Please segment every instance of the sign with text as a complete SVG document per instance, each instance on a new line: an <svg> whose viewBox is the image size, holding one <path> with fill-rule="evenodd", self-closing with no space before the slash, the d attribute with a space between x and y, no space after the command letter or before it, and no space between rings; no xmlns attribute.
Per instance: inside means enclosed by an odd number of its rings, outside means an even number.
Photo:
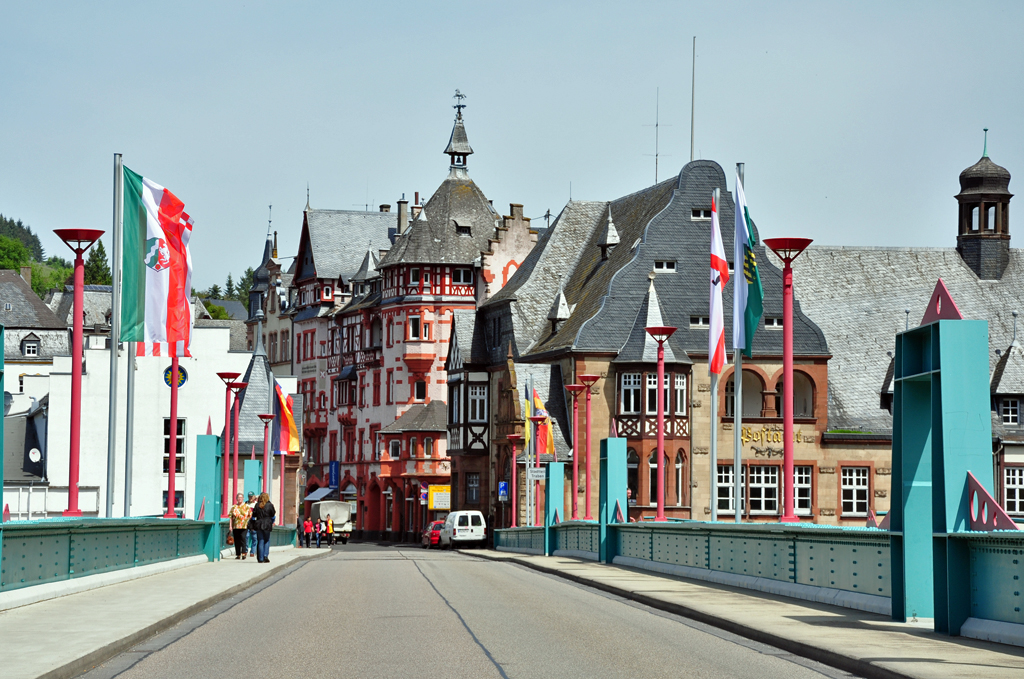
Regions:
<svg viewBox="0 0 1024 679"><path fill-rule="evenodd" d="M531 481L543 481L545 478L545 467L528 467L527 470L527 479Z"/></svg>
<svg viewBox="0 0 1024 679"><path fill-rule="evenodd" d="M500 481L498 484L498 502L507 502L509 499L509 493L508 482L504 481Z"/></svg>
<svg viewBox="0 0 1024 679"><path fill-rule="evenodd" d="M331 461L329 464L329 487L334 488L338 488L340 480L340 461Z"/></svg>
<svg viewBox="0 0 1024 679"><path fill-rule="evenodd" d="M450 494L451 490L450 485L430 485L428 488L428 510L451 510L451 501Z"/></svg>

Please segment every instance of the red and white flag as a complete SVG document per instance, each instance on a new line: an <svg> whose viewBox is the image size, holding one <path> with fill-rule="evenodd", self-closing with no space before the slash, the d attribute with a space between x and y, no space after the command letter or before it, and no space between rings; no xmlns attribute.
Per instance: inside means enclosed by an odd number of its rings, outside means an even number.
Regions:
<svg viewBox="0 0 1024 679"><path fill-rule="evenodd" d="M720 231L717 201L712 197L712 212L710 258L710 316L709 349L709 373L720 374L726 360L722 291L729 278L728 266Z"/></svg>

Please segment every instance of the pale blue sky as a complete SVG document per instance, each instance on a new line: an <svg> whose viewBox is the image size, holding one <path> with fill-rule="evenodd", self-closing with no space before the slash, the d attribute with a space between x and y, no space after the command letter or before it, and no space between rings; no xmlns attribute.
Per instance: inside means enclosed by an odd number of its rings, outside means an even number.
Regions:
<svg viewBox="0 0 1024 679"><path fill-rule="evenodd" d="M689 158L691 37L698 35L696 139L697 156L719 161L731 179L735 162L747 162L747 199L763 236L808 236L823 244L954 246L957 175L981 156L983 127L988 126L991 158L1024 178L1024 20L1024 3L910 2L522 3L28 3L1 1L0 11L0 213L30 223L50 253L69 255L51 229L75 226L111 229L112 153L121 151L127 165L175 191L196 221L193 249L196 289L258 264L271 203L282 255L295 253L308 180L313 208L354 209L432 192L445 177L454 88L467 93L466 126L472 144L469 172L502 213L515 201L534 217L563 208L572 182L573 198L607 200L653 183L655 90L661 89L661 178L677 171ZM1024 219L1010 221L1015 245L1024 244Z"/></svg>

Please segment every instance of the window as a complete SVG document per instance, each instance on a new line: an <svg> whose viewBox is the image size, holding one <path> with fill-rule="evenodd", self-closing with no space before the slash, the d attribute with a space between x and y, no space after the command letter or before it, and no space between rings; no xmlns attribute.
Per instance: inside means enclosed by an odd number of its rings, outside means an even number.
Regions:
<svg viewBox="0 0 1024 679"><path fill-rule="evenodd" d="M179 518L183 517L184 499L184 490L175 490L175 512ZM168 491L164 490L162 494L162 507L167 507Z"/></svg>
<svg viewBox="0 0 1024 679"><path fill-rule="evenodd" d="M394 397L394 387L395 383L394 374L392 370L387 370L386 397L386 403L390 405L393 403Z"/></svg>
<svg viewBox="0 0 1024 679"><path fill-rule="evenodd" d="M175 474L183 474L185 469L185 424L186 420L183 418L178 418L177 423L176 450ZM164 418L163 423L163 473L168 475L170 460L170 418Z"/></svg>
<svg viewBox="0 0 1024 679"><path fill-rule="evenodd" d="M460 224L456 223L456 231L458 235L463 236L471 236L472 234L470 226L458 225Z"/></svg>
<svg viewBox="0 0 1024 679"><path fill-rule="evenodd" d="M657 411L657 373L648 373L646 376L647 397L646 404L646 411L648 415L656 415ZM670 412L668 400L668 375L665 375L663 380L664 394L664 410L666 414Z"/></svg>
<svg viewBox="0 0 1024 679"><path fill-rule="evenodd" d="M417 340L421 339L421 318L418 316L411 316L409 319L409 339L413 340Z"/></svg>
<svg viewBox="0 0 1024 679"><path fill-rule="evenodd" d="M801 516L811 516L812 512L812 489L813 467L808 465L799 465L794 467L794 491L795 495L794 510L796 515Z"/></svg>
<svg viewBox="0 0 1024 679"><path fill-rule="evenodd" d="M1004 507L1006 512L1010 514L1024 514L1024 467L1004 467Z"/></svg>
<svg viewBox="0 0 1024 679"><path fill-rule="evenodd" d="M638 497L638 473L639 457L635 450L631 448L627 450L627 501L630 506L636 506Z"/></svg>
<svg viewBox="0 0 1024 679"><path fill-rule="evenodd" d="M743 406L742 414L744 418L761 417L763 398L762 392L763 388L760 378L754 372L743 370L742 394ZM727 417L734 417L735 409L735 389L734 374L728 378L725 389L725 408Z"/></svg>
<svg viewBox="0 0 1024 679"><path fill-rule="evenodd" d="M691 220L710 220L712 217L712 209L692 209L691 216Z"/></svg>
<svg viewBox="0 0 1024 679"><path fill-rule="evenodd" d="M1016 425L1020 424L1019 412L1020 400L1015 398L1003 398L1001 404L1001 410L1002 420L1004 424Z"/></svg>
<svg viewBox="0 0 1024 679"><path fill-rule="evenodd" d="M482 385L469 385L469 422L486 422L486 386Z"/></svg>
<svg viewBox="0 0 1024 679"><path fill-rule="evenodd" d="M654 266L654 270L660 272L675 272L676 268L676 261L655 261Z"/></svg>
<svg viewBox="0 0 1024 679"><path fill-rule="evenodd" d="M734 474L732 465L718 465L717 476L717 506L719 511L735 512L734 495ZM741 511L745 510L746 490L745 492L746 470L744 467L741 471Z"/></svg>
<svg viewBox="0 0 1024 679"><path fill-rule="evenodd" d="M269 350L270 356L269 358L271 363L276 363L278 354L278 338L277 333L271 333L269 341Z"/></svg>
<svg viewBox="0 0 1024 679"><path fill-rule="evenodd" d="M450 392L450 405L451 411L450 422L453 424L458 424L461 420L461 413L459 405L461 386L457 385Z"/></svg>
<svg viewBox="0 0 1024 679"><path fill-rule="evenodd" d="M425 270L422 275L423 284L425 288L430 288L431 280L431 273L429 270Z"/></svg>
<svg viewBox="0 0 1024 679"><path fill-rule="evenodd" d="M34 341L26 341L23 345L23 355L26 357L37 357L39 352L39 343Z"/></svg>
<svg viewBox="0 0 1024 679"><path fill-rule="evenodd" d="M710 318L707 316L690 316L690 327L701 327L706 328L710 326Z"/></svg>
<svg viewBox="0 0 1024 679"><path fill-rule="evenodd" d="M414 387L414 399L418 401L422 401L426 399L427 395L426 382L421 380L415 382Z"/></svg>
<svg viewBox="0 0 1024 679"><path fill-rule="evenodd" d="M869 475L869 467L842 467L841 480L841 510L843 516L866 516L868 511Z"/></svg>
<svg viewBox="0 0 1024 679"><path fill-rule="evenodd" d="M380 406L381 386L381 376L379 370L375 370L372 375L372 401L374 406Z"/></svg>
<svg viewBox="0 0 1024 679"><path fill-rule="evenodd" d="M764 324L766 328L783 328L783 319L779 317L769 317L765 316L764 319Z"/></svg>
<svg viewBox="0 0 1024 679"><path fill-rule="evenodd" d="M422 323L422 339L426 341L431 341L431 329L432 323Z"/></svg>
<svg viewBox="0 0 1024 679"><path fill-rule="evenodd" d="M677 453L675 461L675 488L676 506L683 506L683 495L684 491L683 480L683 461L684 453L681 448Z"/></svg>
<svg viewBox="0 0 1024 679"><path fill-rule="evenodd" d="M749 491L750 511L751 515L760 514L778 514L779 483L779 470L778 466L752 465L749 468Z"/></svg>
<svg viewBox="0 0 1024 679"><path fill-rule="evenodd" d="M480 473L466 473L466 502L470 504L478 504L480 501Z"/></svg>
<svg viewBox="0 0 1024 679"><path fill-rule="evenodd" d="M452 274L452 280L453 284L459 284L468 285L473 283L473 269L455 269Z"/></svg>
<svg viewBox="0 0 1024 679"><path fill-rule="evenodd" d="M419 287L420 277L420 270L417 268L411 268L409 276L409 285L415 287Z"/></svg>
<svg viewBox="0 0 1024 679"><path fill-rule="evenodd" d="M418 441L416 437L411 437L409 444L409 457L416 457L418 454Z"/></svg>
<svg viewBox="0 0 1024 679"><path fill-rule="evenodd" d="M675 406L675 414L678 416L687 416L687 409L686 382L686 375L680 374L676 374L674 378Z"/></svg>
<svg viewBox="0 0 1024 679"><path fill-rule="evenodd" d="M804 373L798 371L794 373L794 416L798 418L813 418L813 387L811 381ZM784 389L784 382L780 379L777 384L777 400L779 417L783 417L785 408ZM746 402L746 394L743 398ZM743 386L746 388L746 381Z"/></svg>
<svg viewBox="0 0 1024 679"><path fill-rule="evenodd" d="M621 403L620 412L623 414L639 414L640 410L640 373L628 373L621 376Z"/></svg>
<svg viewBox="0 0 1024 679"><path fill-rule="evenodd" d="M434 440L431 438L424 438L424 445L423 456L427 458L432 458L434 454Z"/></svg>
<svg viewBox="0 0 1024 679"><path fill-rule="evenodd" d="M649 504L656 507L657 501L657 461L656 452L653 452L649 458ZM667 504L668 476L668 459L666 454L663 462L665 473L664 499L666 505Z"/></svg>

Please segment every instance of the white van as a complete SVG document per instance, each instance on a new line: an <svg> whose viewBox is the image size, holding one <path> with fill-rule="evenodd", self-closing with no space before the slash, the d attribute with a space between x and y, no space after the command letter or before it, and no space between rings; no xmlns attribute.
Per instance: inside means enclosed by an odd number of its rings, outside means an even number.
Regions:
<svg viewBox="0 0 1024 679"><path fill-rule="evenodd" d="M486 543L486 523L482 513L474 510L451 512L446 519L444 526L440 533L439 544L442 549L447 548L473 545L483 547Z"/></svg>

